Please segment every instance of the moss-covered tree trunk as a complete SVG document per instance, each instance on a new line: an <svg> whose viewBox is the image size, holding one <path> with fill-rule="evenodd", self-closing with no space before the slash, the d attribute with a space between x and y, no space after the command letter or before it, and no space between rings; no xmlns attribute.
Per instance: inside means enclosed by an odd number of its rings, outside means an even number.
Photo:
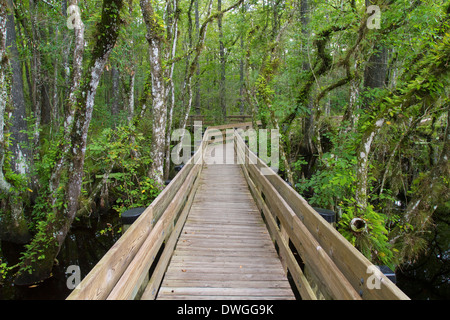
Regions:
<svg viewBox="0 0 450 320"><path fill-rule="evenodd" d="M29 170L30 153L27 147L28 143L25 103L24 97L22 75L22 68L16 42L14 8L11 0L2 2L2 29L1 79L1 91L0 124L1 128L0 137L0 187L2 194L3 202L0 209L0 239L17 243L26 243L30 238L27 223L24 214L23 206L25 196L22 194L26 187L26 182L7 183L3 174L3 166L5 159L6 151L10 151L9 164L9 171L18 177L18 180L24 180ZM8 131L9 138L4 134L6 120L11 124ZM6 119L6 113L9 115Z"/></svg>
<svg viewBox="0 0 450 320"><path fill-rule="evenodd" d="M219 106L222 113L222 117L224 124L226 121L227 114L226 97L226 67L225 50L223 38L222 17L223 16L219 16L218 19L219 45L219 62L220 66L219 77ZM222 0L217 0L217 10L220 12L222 9Z"/></svg>
<svg viewBox="0 0 450 320"><path fill-rule="evenodd" d="M33 240L21 264L21 268L16 278L16 283L21 284L33 283L49 277L55 259L69 231L78 209L81 190L88 131L93 111L95 94L106 63L111 52L115 45L121 24L120 12L123 5L123 0L103 0L101 21L98 25L95 39L97 39L92 52L92 59L84 75L80 89L76 94L74 109L72 127L70 131L66 159L64 165L68 173L68 180L64 190L63 202L56 212L49 214L46 222L40 225L39 231Z"/></svg>
<svg viewBox="0 0 450 320"><path fill-rule="evenodd" d="M4 176L3 171L4 160L6 152L6 141L4 129L5 123L5 115L8 96L8 86L7 79L8 61L6 48L7 29L6 31L7 17L7 5L6 0L0 0L0 191L3 193L8 193L10 189L10 184L6 181Z"/></svg>
<svg viewBox="0 0 450 320"><path fill-rule="evenodd" d="M170 171L170 145L174 111L175 107L175 88L173 79L175 64L173 60L176 54L178 39L178 23L180 12L178 5L178 0L173 0L168 6L168 13L166 19L166 23L169 27L167 28L168 38L172 39L171 50L166 52L166 57L172 61L168 70L168 78L169 78L167 90L167 100L168 104L167 117L167 124L165 142L165 163L163 180L168 180Z"/></svg>
<svg viewBox="0 0 450 320"><path fill-rule="evenodd" d="M149 46L149 57L151 69L152 81L153 111L152 144L153 148L152 153L152 163L150 176L163 187L164 157L166 153L166 135L168 114L167 111L167 101L170 87L165 79L170 79L170 67L163 67L163 60L170 56L166 54L172 50L173 46L164 46L165 41L164 37L175 40L174 34L167 35L162 26L157 22L161 19L155 12L151 0L141 0L140 4L147 30L146 36ZM194 57L188 68L183 87L188 97L188 102L184 107L183 115L181 121L180 128L185 129L192 104L192 89L191 82L197 67L200 54L203 50L208 24L239 5L244 1L238 0L236 3L225 9L214 14L210 14L212 5L212 1L208 4L207 17L200 28L199 33L199 38L195 46L190 49L194 52ZM174 54L172 54L172 65L174 62Z"/></svg>
<svg viewBox="0 0 450 320"><path fill-rule="evenodd" d="M64 122L64 130L63 134L64 138L59 141L58 149L58 153L51 176L50 183L51 200L52 206L55 206L57 198L56 192L59 186L62 173L65 168L64 164L68 153L69 144L67 143L74 119L74 115L76 108L77 94L80 88L83 72L83 61L85 41L85 31L84 24L81 22L72 21L72 25L74 25L74 41L73 58L70 88L68 95L67 111ZM78 4L78 0L69 0L69 6L75 6ZM70 17L72 13L69 11L68 16Z"/></svg>
<svg viewBox="0 0 450 320"><path fill-rule="evenodd" d="M147 33L146 37L149 45L149 56L150 68L152 79L153 115L152 138L152 162L149 175L155 180L162 189L163 187L163 175L164 167L165 145L167 119L166 92L166 81L164 78L164 69L163 64L164 50L163 46L164 42L164 30L162 24L159 23L160 17L158 17L153 7L152 1L148 0L141 0L140 3L143 16L147 29Z"/></svg>

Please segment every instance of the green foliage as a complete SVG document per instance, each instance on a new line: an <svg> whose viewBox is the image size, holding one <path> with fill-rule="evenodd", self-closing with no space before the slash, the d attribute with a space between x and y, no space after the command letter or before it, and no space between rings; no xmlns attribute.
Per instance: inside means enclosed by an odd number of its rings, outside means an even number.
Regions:
<svg viewBox="0 0 450 320"><path fill-rule="evenodd" d="M43 136L41 143L35 149L35 153L33 170L33 174L37 179L38 184L40 187L39 193L34 197L34 204L31 211L29 227L33 233L37 233L44 232L44 221L52 222L50 217L54 217L54 213L65 208L66 204L64 200L65 189L67 181L67 173L63 172L61 177L59 186L52 193L50 189L50 182L54 168L57 164L58 160L61 156L62 148L64 144L64 136L61 129L60 133L56 134L54 140ZM29 188L28 192L33 192Z"/></svg>
<svg viewBox="0 0 450 320"><path fill-rule="evenodd" d="M387 265L394 270L395 268L395 264L399 262L394 258L394 252L398 250L391 248L388 239L388 232L385 226L387 221L386 216L375 211L373 205L368 205L365 211L363 213L355 204L355 200L352 198L348 199L345 199L341 204L343 211L342 217L338 222L337 226L340 233L369 259L373 262L377 264ZM359 218L364 220L366 227L356 232L351 229L351 221L355 218Z"/></svg>
<svg viewBox="0 0 450 320"><path fill-rule="evenodd" d="M116 199L113 208L120 213L130 208L144 206L148 206L156 197L160 192L158 187L152 179L148 177L151 161L150 154L151 150L147 143L150 139L144 137L142 133L136 133L136 128L132 126L121 126L114 130L109 128L103 130L97 138L88 145L87 152L87 156L89 159L89 171L94 179L103 179L105 173L110 167L114 168L112 172L108 174L107 184L115 186L110 191L111 195Z"/></svg>
<svg viewBox="0 0 450 320"><path fill-rule="evenodd" d="M336 211L341 211L342 215L339 220L337 226L340 233L369 259L374 262L388 265L394 268L394 264L397 262L394 258L394 253L388 241L388 231L386 226L389 222L387 216L375 210L374 205L369 205L363 212L358 208L354 198L357 176L355 171L357 159L352 147L355 139L359 136L353 133L348 133L345 137L337 135L327 134L335 147L329 152L325 153L320 161L320 167L309 180L304 180L300 181L296 184L296 188L301 194L313 189L313 195L307 200L310 204L321 207L334 209ZM364 220L367 226L362 232L356 232L351 229L350 222L355 218L360 218ZM300 159L297 165L302 163ZM390 198L386 194L386 198Z"/></svg>
<svg viewBox="0 0 450 320"><path fill-rule="evenodd" d="M158 195L160 191L156 186L156 184L154 180L148 177L140 179L132 179L132 176L126 174L117 180L123 182L117 188L117 192L120 192L123 196L116 200L116 205L112 207L121 214L128 209L136 207L145 207L149 205Z"/></svg>
<svg viewBox="0 0 450 320"><path fill-rule="evenodd" d="M47 265L52 266L55 252L58 250L58 243L56 239L58 230L57 227L59 224L54 214L49 213L46 220L41 220L37 222L36 233L33 239L30 243L25 245L25 249L22 253L19 264L20 268L19 273L25 273L32 274L35 270L35 265Z"/></svg>
<svg viewBox="0 0 450 320"><path fill-rule="evenodd" d="M308 199L312 204L327 208L336 208L344 199L352 196L355 191L356 174L354 169L356 165L356 156L352 145L356 135L352 133L348 133L346 137L326 133L332 142L334 147L331 151L324 154L320 161L319 168L309 180L304 180L300 181L296 184L296 188L300 193L304 193L309 190L313 191L312 197Z"/></svg>
<svg viewBox="0 0 450 320"><path fill-rule="evenodd" d="M324 155L322 160L325 165L323 170L318 171L307 181L300 181L296 186L297 190L301 193L311 188L314 190L314 195L308 200L313 204L324 207L334 207L341 201L353 193L356 179L356 176L353 169L356 162L356 157L349 156L346 158L342 158L330 153Z"/></svg>
<svg viewBox="0 0 450 320"><path fill-rule="evenodd" d="M12 156L13 158L13 153L11 149L13 141L12 133L7 130L4 134L4 155L3 170L5 179L8 181L12 188L12 192L22 194L27 194L28 192L32 192L32 190L28 188L29 181L29 177L21 174L15 173L11 166ZM6 124L5 128L12 125L11 120L13 119L5 120ZM26 159L27 163L23 164L28 168L30 167L30 163L29 159ZM0 194L0 199L8 196L5 194ZM30 136L32 133L30 129L26 133ZM29 148L29 146L24 146L22 147Z"/></svg>
<svg viewBox="0 0 450 320"><path fill-rule="evenodd" d="M6 280L8 276L17 266L17 265L10 266L9 267L7 263L2 261L1 254L1 250L0 252L0 286L2 286L4 281Z"/></svg>
<svg viewBox="0 0 450 320"><path fill-rule="evenodd" d="M207 27L205 43L192 84L193 93L199 92L200 104L193 107L213 122L221 118L219 83L222 63L219 53L219 39L225 47L226 104L228 114L240 112L241 102L245 102L245 113L255 110L254 118L263 120L264 125L270 124L272 115L278 120L288 161L298 174L307 164L305 159L318 156L301 154L301 119L313 116L315 129L312 140L317 144L321 134L322 148L309 180L297 180L296 188L300 193L311 196L308 200L311 204L344 212L337 227L347 239L374 261L387 264L396 263L389 242L392 238L402 239L395 247L410 252L399 256L414 256L416 249L426 247L420 221L428 221L432 225L431 213L434 207L447 205L437 198L448 190L449 178L442 171L431 189L432 170L444 145L443 130L446 124L440 117L448 106L449 78L441 75L447 70L450 44L448 13L443 1L392 1L382 4L381 30L361 30L360 24L365 11L365 1L308 1L307 17L298 9L289 25L287 18L295 2L252 0L222 16L222 36L213 22ZM80 205L89 205L92 193L100 183L108 193L108 199L119 213L129 208L148 205L159 193L154 181L148 177L151 161L151 124L154 120L148 113L138 120L139 128L123 125L128 115L126 94L133 88L136 96L135 116L139 115L144 101L150 111L151 82L149 76L147 33L138 1L125 1L121 10L117 7L118 1L108 0L110 9L106 19L100 22L103 1L79 1L85 33L84 67L88 66L95 42L112 32L112 22L120 16L124 22L95 97L95 108L89 130ZM50 182L64 145L63 124L70 77L66 68L71 66L74 30L67 30L62 1L15 1L17 23L23 32L18 32L17 45L27 78L23 80L28 114L34 113L33 99L40 99L43 116L51 108L51 124L39 123L40 139L39 144L27 146L34 152L30 176L17 175L10 170L12 153L7 150L3 170L6 179L23 199L30 230L36 237L21 260L38 263L46 259L46 250L53 250L54 237L45 236L58 228L55 213L64 210L68 172L62 172L57 188L51 192ZM186 70L193 57L188 51L197 41L195 2L181 1L179 5L177 60L173 77L175 92L174 125L183 117L188 98L185 88ZM375 138L369 155L368 206L363 210L355 204L355 196L357 157L355 153L365 133L370 133L378 119L383 119L385 124ZM362 88L368 59L380 45L389 51L387 83L384 89ZM153 1L154 15L153 26L164 40L161 51L171 48L172 43L164 35L171 25L165 2ZM346 110L353 115L351 128L325 129L323 118L326 103L332 115L342 115ZM424 209L407 219L405 209L395 204L399 198L404 205L425 192L433 193L433 197L423 199ZM314 98L326 88L345 76L347 72L352 76L352 87L348 82L330 91L316 103ZM360 233L352 231L349 225L353 218L363 218L368 227ZM112 92L112 67L120 73L119 92ZM199 1L199 25L204 21L209 1ZM419 117L432 119L410 131L407 126ZM29 115L27 135L33 138L36 119ZM112 98L119 100L119 116L111 116ZM352 108L348 108L349 94L355 87L358 97ZM0 260L0 279L11 269ZM128 86L129 75L135 75L135 88ZM40 75L36 75L35 58L40 58ZM35 79L39 80L39 92L32 92ZM10 133L6 130L6 149L10 148ZM286 26L279 42L274 41L277 35ZM163 56L162 65L167 68L170 62ZM284 171L285 162L280 161L280 172ZM113 228L109 226L102 233L112 232ZM36 20L31 14L36 4ZM361 42L354 48L361 34Z"/></svg>

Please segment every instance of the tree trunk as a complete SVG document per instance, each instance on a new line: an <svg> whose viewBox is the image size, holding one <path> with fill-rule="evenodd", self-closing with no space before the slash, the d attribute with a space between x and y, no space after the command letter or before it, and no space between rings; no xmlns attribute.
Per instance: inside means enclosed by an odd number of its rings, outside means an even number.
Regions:
<svg viewBox="0 0 450 320"><path fill-rule="evenodd" d="M165 161L164 174L163 179L168 181L170 170L170 146L172 127L173 117L173 113L175 105L175 91L173 79L173 76L175 64L173 61L170 66L168 88L167 95L168 93L168 105L169 105L167 117L167 126L165 148ZM178 39L178 20L179 16L178 5L178 1L174 0L172 5L171 10L173 13L173 19L169 18L167 23L170 27L168 28L169 38L173 38L172 43L171 51L167 55L167 59L173 60L175 57ZM172 13L167 15L168 17L172 17Z"/></svg>
<svg viewBox="0 0 450 320"><path fill-rule="evenodd" d="M96 91L106 63L113 48L116 42L121 24L120 10L123 5L123 0L104 0L103 4L101 21L98 27L98 33L100 36L93 50L93 58L87 72L86 79L79 95L77 95L77 106L74 116L74 125L71 131L71 148L69 148L69 159L72 159L72 163L69 167L68 189L66 194L67 208L65 211L66 228L62 230L67 232L75 216L78 206L78 200L81 190L85 155L88 131L92 116ZM65 235L58 240L60 245L65 237Z"/></svg>
<svg viewBox="0 0 450 320"><path fill-rule="evenodd" d="M150 60L152 79L153 107L153 129L152 143L153 147L152 158L152 163L150 175L163 189L163 175L166 135L166 130L167 110L166 106L168 91L164 78L168 78L167 70L163 70L161 61L164 56L162 45L164 42L164 31L161 26L157 24L151 1L147 0L141 0L140 3L147 29L147 38L150 48ZM188 95L188 101L184 109L180 126L183 130L185 128L192 104L192 88L191 84L198 62L199 56L203 49L207 27L210 22L220 17L226 12L240 5L245 0L239 0L238 2L224 10L211 15L212 1L209 3L207 17L200 29L198 42L194 48L194 57L189 66L187 74L185 78L185 89Z"/></svg>
<svg viewBox="0 0 450 320"><path fill-rule="evenodd" d="M111 104L111 113L113 120L113 126L115 127L117 124L118 117L119 111L119 100L120 96L119 85L120 73L116 65L112 66L111 75L112 81L111 92L112 99Z"/></svg>
<svg viewBox="0 0 450 320"><path fill-rule="evenodd" d="M221 17L225 13L242 4L244 0L239 0L229 7L223 10L213 14L211 14L212 2L211 0L209 3L206 20L203 23L200 28L198 41L193 49L194 53L194 57L187 69L188 71L185 78L185 89L188 95L188 102L184 107L184 111L182 115L182 119L180 123L180 129L185 129L192 104L192 89L191 84L192 78L196 70L198 64L198 60L201 53L203 49L206 35L207 28L210 22ZM176 152L179 154L181 150L181 144L178 144L179 148ZM183 136L181 136L179 141L183 141Z"/></svg>
<svg viewBox="0 0 450 320"><path fill-rule="evenodd" d="M358 167L357 174L357 182L355 198L359 209L364 212L367 206L367 196L369 161L369 157L373 140L375 136L385 121L385 119L380 117L373 125L373 130L363 135L357 154ZM370 57L365 69L364 76L364 90L377 88L382 89L385 85L387 69L387 50L375 43L374 50L374 54ZM368 99L366 98L364 102L364 108L369 108L372 99ZM365 2L367 6L371 5L373 1L367 0Z"/></svg>
<svg viewBox="0 0 450 320"><path fill-rule="evenodd" d="M302 132L303 138L301 144L301 152L306 159L308 163L308 167L305 173L306 178L310 176L311 166L314 163L313 158L316 151L316 148L313 142L314 131L315 121L313 103L311 98L307 100L307 106L308 112L302 119ZM300 6L300 17L302 28L302 33L303 41L302 48L304 60L308 55L308 48L305 44L308 38L309 33L308 29L309 21L309 5L308 0L301 0ZM309 72L310 68L311 68L309 62L305 60L302 64L302 68L303 72Z"/></svg>
<svg viewBox="0 0 450 320"><path fill-rule="evenodd" d="M431 105L442 94L441 89L436 83L440 83L441 79L448 75L449 70L446 63L450 57L450 51L444 40L428 52L419 50L417 56L411 61L417 61L408 71L403 74L395 91L388 92L380 99L371 103L373 107L372 117L366 120L361 126L365 128L356 154L357 158L357 182L355 194L355 199L359 208L363 213L367 206L367 198L369 159L373 140L376 135L387 118L392 114L394 109L396 114L401 112L405 112L408 108L417 104L427 96L427 103ZM417 59L426 53L432 58L424 59ZM414 85L418 80L416 79L424 79L419 87ZM444 37L449 37L447 33Z"/></svg>
<svg viewBox="0 0 450 320"><path fill-rule="evenodd" d="M219 15L218 20L219 44L219 62L220 66L219 79L219 106L222 113L223 121L224 123L226 120L227 113L226 102L226 69L225 50L223 40L222 17L223 16ZM221 12L221 0L218 0L218 11Z"/></svg>
<svg viewBox="0 0 450 320"><path fill-rule="evenodd" d="M26 114L26 108L24 96L23 80L22 67L16 42L15 21L13 12L8 15L7 30L7 45L10 49L10 64L12 73L11 94L12 106L13 108L11 113L12 123L11 134L12 138L11 145L11 150L13 154L11 161L13 171L15 173L24 175L29 172L28 163L30 156L29 150L23 146L28 144L28 137L26 133L27 129ZM11 0L10 0L10 8L13 9L13 5Z"/></svg>
<svg viewBox="0 0 450 320"><path fill-rule="evenodd" d="M194 109L197 115L201 115L201 111L200 88L200 82L199 78L200 74L200 70L199 61L197 61L196 70L196 76L197 76L194 88L195 97L194 98ZM195 17L195 27L197 38L198 40L200 27L199 14L199 0L195 0L195 5L194 9Z"/></svg>
<svg viewBox="0 0 450 320"><path fill-rule="evenodd" d="M4 129L5 127L5 116L8 98L8 78L7 78L9 67L6 42L7 38L7 13L8 9L7 0L0 0L0 191L4 194L9 193L11 186L5 179L3 171L3 168L6 151L6 141Z"/></svg>
<svg viewBox="0 0 450 320"><path fill-rule="evenodd" d="M65 141L70 139L69 135L72 129L74 121L74 117L77 95L79 93L83 71L84 39L84 24L80 22L79 26L74 28L74 44L71 83L69 83L70 89L68 95L65 119L64 122L64 139L59 142L58 155L55 161L54 167L51 175L49 187L52 194L51 199L52 206L54 206L57 199L56 191L59 186L62 173L65 168L64 164L68 153L69 145ZM69 5L77 5L78 0L70 0ZM67 12L68 17L73 13ZM65 71L68 69L68 66Z"/></svg>
<svg viewBox="0 0 450 320"><path fill-rule="evenodd" d="M243 115L245 114L245 96L244 98L245 92L245 88L244 67L244 57L241 57L239 67L240 67L239 72L239 87L240 85L239 94L239 106L240 114ZM240 47L242 54L244 51L244 34L243 32L240 36ZM242 4L242 8L244 8L244 4Z"/></svg>
<svg viewBox="0 0 450 320"><path fill-rule="evenodd" d="M384 87L386 83L386 79L388 68L388 50L383 46L377 43L376 43L373 48L374 53L370 56L369 60L366 65L364 72L364 77L363 90L368 89L380 88L380 89ZM365 0L366 7L379 2L378 0ZM368 107L371 101L371 98L366 98L364 102L363 101L364 107Z"/></svg>
<svg viewBox="0 0 450 320"><path fill-rule="evenodd" d="M367 64L364 74L364 88L382 88L386 85L387 66L387 62L388 50L384 47L378 46L380 45L375 45L374 50L375 51L370 58Z"/></svg>
<svg viewBox="0 0 450 320"><path fill-rule="evenodd" d="M287 28L290 24L297 8L296 4L289 15L288 19L282 27L278 28L278 32L274 37L269 47L268 54L261 67L259 75L259 82L257 90L257 95L261 101L261 103L265 105L270 114L270 119L273 127L280 133L280 125L272 105L273 93L267 94L273 90L268 90L279 65L279 56L281 49L279 45L281 42L282 37ZM289 142L286 141L279 144L279 152L284 163L286 179L291 185L294 185L293 172L290 165ZM285 140L289 139L288 134L290 133L286 133Z"/></svg>
<svg viewBox="0 0 450 320"><path fill-rule="evenodd" d="M162 63L163 54L164 32L163 28L157 22L157 18L154 11L151 0L141 0L140 3L144 19L147 29L147 33L146 37L149 45L149 52L150 70L152 77L153 114L152 141L152 162L149 175L157 184L160 189L164 187L163 180L164 162L165 150L167 117L166 94L166 82L164 78L164 69Z"/></svg>
<svg viewBox="0 0 450 320"><path fill-rule="evenodd" d="M58 210L55 215L49 215L44 231L46 235L34 238L31 247L39 254L42 259L31 256L24 259L16 279L16 284L27 284L42 280L49 276L55 259L69 231L78 209L82 182L88 130L92 116L96 91L107 60L116 42L122 21L120 15L124 0L103 0L101 20L97 28L97 40L92 52L92 59L84 76L85 80L80 90L76 95L76 104L70 108L75 108L73 115L73 124L69 134L70 140L70 148L67 148L68 181L66 187L63 207ZM30 268L34 271L30 274L26 271Z"/></svg>
<svg viewBox="0 0 450 320"><path fill-rule="evenodd" d="M127 125L129 126L133 124L133 120L135 113L135 106L134 101L135 93L134 95L135 87L135 71L131 69L131 73L128 75L129 79L129 83L125 83L125 79L121 80L124 85L125 91L125 99L127 115Z"/></svg>
<svg viewBox="0 0 450 320"><path fill-rule="evenodd" d="M341 123L341 133L346 133L353 130L358 120L358 116L355 112L359 107L357 103L359 97L360 91L360 85L361 81L360 77L358 73L358 62L355 62L355 74L354 79L350 80L349 87L349 101L346 109L345 109L343 117ZM345 128L342 124L349 125Z"/></svg>
<svg viewBox="0 0 450 320"><path fill-rule="evenodd" d="M12 73L11 90L10 94L5 93L5 100L1 102L6 104L10 95L12 108L10 115L11 127L10 150L12 154L10 160L12 172L22 177L26 177L29 172L30 151L27 147L28 143L25 103L23 89L22 68L16 42L15 22L12 2L9 1L10 14L8 14L6 24L6 47L10 47L10 53L9 66ZM0 238L11 242L20 243L26 243L30 238L26 221L23 210L23 196L15 187L5 183L4 179L0 178L3 182L0 181L4 188L8 197L8 209L4 208L3 213L0 218ZM0 170L3 170L4 152L0 151ZM4 113L5 109L2 107L4 111L0 111L2 131L4 130ZM8 60L5 56L4 64L5 70L2 65L2 71L7 72L8 68ZM3 145L0 148L6 148L4 134L0 141ZM3 82L6 86L6 77ZM3 171L1 175L3 178Z"/></svg>
<svg viewBox="0 0 450 320"><path fill-rule="evenodd" d="M0 0L0 190L3 194L7 194L10 192L11 186L6 180L3 171L3 165L5 161L6 150L5 123L5 116L8 97L8 77L9 67L8 54L6 50L6 41L7 33L6 29L8 17L7 13L8 9L7 0Z"/></svg>
<svg viewBox="0 0 450 320"><path fill-rule="evenodd" d="M32 83L31 92L35 122L33 140L33 145L38 147L40 138L40 132L42 113L41 107L42 105L42 89L41 62L40 52L37 45L33 45L32 48L32 59L31 63L32 75ZM40 41L37 18L37 4L35 0L29 0L32 42L36 44Z"/></svg>
<svg viewBox="0 0 450 320"><path fill-rule="evenodd" d="M59 100L58 79L59 67L60 63L59 59L60 55L55 55L53 61L54 67L53 72L52 97L51 108L52 106L51 113L51 131L56 130L59 126ZM55 43L60 42L59 37L60 32L58 27L56 27L55 32Z"/></svg>

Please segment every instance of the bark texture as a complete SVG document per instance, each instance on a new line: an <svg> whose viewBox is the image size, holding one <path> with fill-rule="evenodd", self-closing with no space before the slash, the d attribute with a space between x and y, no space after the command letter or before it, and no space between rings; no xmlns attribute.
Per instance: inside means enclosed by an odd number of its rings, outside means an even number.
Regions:
<svg viewBox="0 0 450 320"><path fill-rule="evenodd" d="M0 239L21 244L26 243L30 238L23 208L23 201L24 195L18 190L20 186L8 183L5 178L3 171L7 149L12 153L9 158L10 172L24 178L29 171L29 163L30 153L26 145L28 145L27 129L25 103L23 91L22 70L16 40L14 9L11 0L1 2L1 28L2 32L0 38L1 43L0 56L1 61L0 92L0 187L4 200L0 209ZM9 138L5 136L6 125L5 120L10 121Z"/></svg>
<svg viewBox="0 0 450 320"><path fill-rule="evenodd" d="M117 39L122 21L120 16L120 12L123 5L123 0L104 0L102 10L101 20L98 26L95 46L93 48L92 59L84 75L80 89L76 94L76 100L73 113L73 119L71 129L67 128L69 132L69 139L70 147L66 148L67 152L65 156L67 165L68 179L65 189L63 205L55 214L49 215L45 229L35 237L32 244L40 253L40 257L31 256L23 260L21 267L15 281L19 284L25 284L34 283L46 278L50 275L54 260L58 254L62 244L69 231L78 209L83 177L83 172L88 131L93 111L95 94L106 63Z"/></svg>
<svg viewBox="0 0 450 320"><path fill-rule="evenodd" d="M164 76L164 68L162 64L164 36L164 30L162 25L158 24L159 17L156 14L153 7L152 1L148 0L141 0L140 3L143 16L147 29L147 33L146 38L149 45L149 57L151 76L153 104L152 151L152 162L149 175L159 186L162 189L164 185L163 180L166 133L167 117L166 92L167 88Z"/></svg>

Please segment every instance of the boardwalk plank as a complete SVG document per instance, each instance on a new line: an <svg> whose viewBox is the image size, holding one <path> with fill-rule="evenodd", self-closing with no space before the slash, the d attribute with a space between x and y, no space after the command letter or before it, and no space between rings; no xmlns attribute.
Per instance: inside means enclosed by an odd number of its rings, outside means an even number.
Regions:
<svg viewBox="0 0 450 320"><path fill-rule="evenodd" d="M248 188L239 166L234 164L220 165L205 164L200 179L199 191L195 197L191 209L160 288L157 298L162 300L169 299L294 299L293 293L264 222Z"/></svg>

